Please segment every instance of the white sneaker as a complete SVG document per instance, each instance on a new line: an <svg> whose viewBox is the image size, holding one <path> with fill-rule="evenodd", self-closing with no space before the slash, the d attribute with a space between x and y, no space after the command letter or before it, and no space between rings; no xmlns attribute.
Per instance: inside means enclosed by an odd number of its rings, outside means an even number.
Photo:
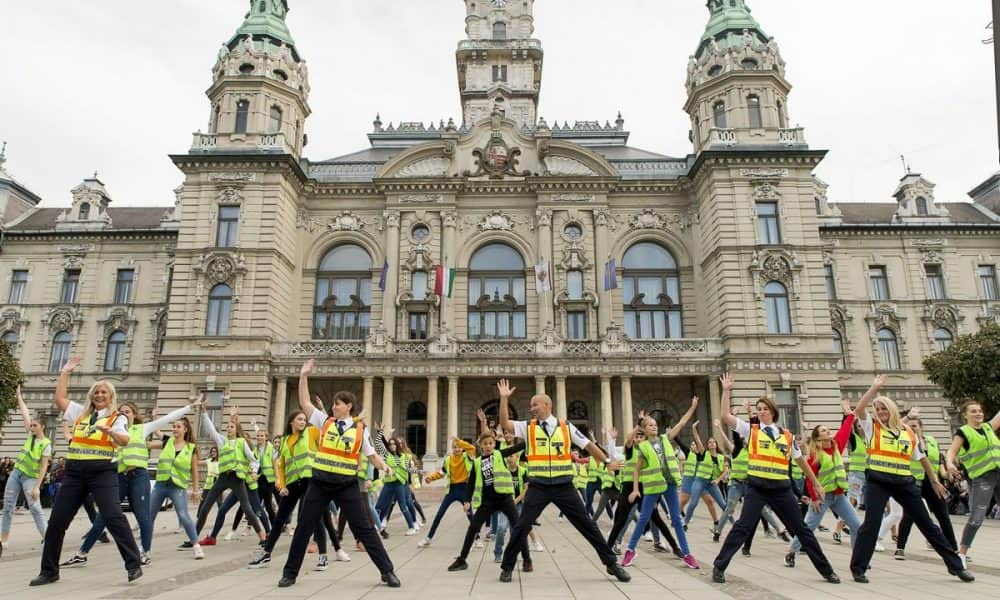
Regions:
<svg viewBox="0 0 1000 600"><path fill-rule="evenodd" d="M342 549L335 551L335 557L337 561L344 562L351 562L351 557Z"/></svg>
<svg viewBox="0 0 1000 600"><path fill-rule="evenodd" d="M885 547L880 543L882 542L877 542L874 548L875 552L883 552L885 551Z"/></svg>
<svg viewBox="0 0 1000 600"><path fill-rule="evenodd" d="M653 540L653 536L651 531L645 534L643 539L648 542L652 542Z"/></svg>
<svg viewBox="0 0 1000 600"><path fill-rule="evenodd" d="M381 523L383 530L387 525L387 518L383 518L385 519L382 519Z"/></svg>
<svg viewBox="0 0 1000 600"><path fill-rule="evenodd" d="M194 558L197 560L202 560L205 556L204 552L202 548L199 544L195 544L193 547Z"/></svg>
<svg viewBox="0 0 1000 600"><path fill-rule="evenodd" d="M545 548L544 547L540 541L536 541L533 550L536 552L545 552Z"/></svg>
<svg viewBox="0 0 1000 600"><path fill-rule="evenodd" d="M409 536L415 535L419 531L415 528L411 528L406 531L404 535Z"/></svg>
<svg viewBox="0 0 1000 600"><path fill-rule="evenodd" d="M475 548L483 548L484 546L483 541L480 539L476 539L474 545Z"/></svg>
<svg viewBox="0 0 1000 600"><path fill-rule="evenodd" d="M227 532L223 539L226 541L231 541L233 540L235 536L235 532L233 530L229 530L231 531Z"/></svg>
<svg viewBox="0 0 1000 600"><path fill-rule="evenodd" d="M426 537L418 543L418 547L423 548L431 545L432 541L430 538Z"/></svg>

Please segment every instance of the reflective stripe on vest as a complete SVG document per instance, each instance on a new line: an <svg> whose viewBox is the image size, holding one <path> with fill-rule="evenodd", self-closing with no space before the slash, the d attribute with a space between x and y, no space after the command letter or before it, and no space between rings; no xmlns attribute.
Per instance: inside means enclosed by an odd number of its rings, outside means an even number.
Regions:
<svg viewBox="0 0 1000 600"><path fill-rule="evenodd" d="M336 426L337 420L330 417L324 424L320 433L319 444L312 465L313 470L342 475L356 477L362 447L364 426L355 421L341 434ZM404 474L403 482L408 481L408 474Z"/></svg>
<svg viewBox="0 0 1000 600"><path fill-rule="evenodd" d="M748 477L754 477L773 481L788 480L790 459L793 446L792 434L787 430L782 430L781 434L776 440L771 440L767 434L763 433L759 425L752 425L750 435L748 453Z"/></svg>
<svg viewBox="0 0 1000 600"><path fill-rule="evenodd" d="M707 480L711 480L717 468L716 459L706 450L703 459L698 463L695 474L696 478Z"/></svg>
<svg viewBox="0 0 1000 600"><path fill-rule="evenodd" d="M118 465L117 472L122 473L132 468L148 468L149 462L149 450L144 435L144 428L142 424L136 424L129 427L129 442L127 446L121 447L117 450Z"/></svg>
<svg viewBox="0 0 1000 600"><path fill-rule="evenodd" d="M368 480L368 466L369 460L367 456L362 453L359 460L357 470L357 476L360 481L363 482Z"/></svg>
<svg viewBox="0 0 1000 600"><path fill-rule="evenodd" d="M244 448L246 443L244 438L240 437L235 439L230 439L226 441L219 453L219 475L229 472L235 472L240 479L246 479L249 466Z"/></svg>
<svg viewBox="0 0 1000 600"><path fill-rule="evenodd" d="M300 432L293 447L288 448L287 437L281 441L280 453L284 461L284 483L286 487L299 480L311 477L315 451L310 445L309 425L307 428Z"/></svg>
<svg viewBox="0 0 1000 600"><path fill-rule="evenodd" d="M652 444L649 440L643 440L639 445L638 449L642 456L644 464L640 474L639 480L642 487L643 494L649 495L663 493L668 487L666 479L664 475L664 469ZM664 445L664 455L666 456L667 449Z"/></svg>
<svg viewBox="0 0 1000 600"><path fill-rule="evenodd" d="M14 467L27 477L34 479L38 478L40 471L40 467L42 455L46 448L50 446L51 442L48 438L36 439L32 434L25 442L17 457Z"/></svg>
<svg viewBox="0 0 1000 600"><path fill-rule="evenodd" d="M574 464L571 453L571 446L572 442L569 427L564 420L560 420L552 435L548 436L536 420L532 420L528 423L527 430L529 481L533 479L553 483L568 483L574 479Z"/></svg>
<svg viewBox="0 0 1000 600"><path fill-rule="evenodd" d="M514 492L514 486L513 479L506 465L505 461L502 457L499 452L494 452L491 456L493 463L493 484L494 490L497 494L513 496ZM484 458L482 457L475 462L475 475L476 479L472 501L472 506L474 510L478 509L482 501L482 490L484 485L481 462Z"/></svg>
<svg viewBox="0 0 1000 600"><path fill-rule="evenodd" d="M694 477L698 467L698 461L695 453L692 449L686 456L684 469L683 473L684 477Z"/></svg>
<svg viewBox="0 0 1000 600"><path fill-rule="evenodd" d="M115 447L110 436L100 431L97 426L111 427L118 416L118 412L112 412L106 417L97 419L93 425L84 421L84 415L80 416L74 424L72 437L67 455L67 460L112 460L115 456Z"/></svg>
<svg viewBox="0 0 1000 600"><path fill-rule="evenodd" d="M260 472L265 478L268 483L274 483L275 479L275 475L273 463L273 457L274 455L272 443L267 442L262 450L258 445L255 450L255 454L260 464Z"/></svg>
<svg viewBox="0 0 1000 600"><path fill-rule="evenodd" d="M969 444L969 448L965 450L964 445L959 452L959 460L965 468L971 480L982 476L995 469L1000 469L1000 440L992 428L989 422L983 422L981 433L969 425L964 425L960 428Z"/></svg>
<svg viewBox="0 0 1000 600"><path fill-rule="evenodd" d="M880 422L876 419L874 424L872 441L868 450L868 469L873 471L900 476L911 476L910 463L916 447L916 438L912 431L907 427L900 431L897 437L889 429L883 428Z"/></svg>
<svg viewBox="0 0 1000 600"><path fill-rule="evenodd" d="M838 489L847 491L848 485L845 466L841 454L835 451L832 455L828 454L825 450L820 450L819 469L817 474L817 478L824 492L832 492ZM835 446L834 450L839 450Z"/></svg>
<svg viewBox="0 0 1000 600"><path fill-rule="evenodd" d="M857 434L852 432L852 436L854 440L855 444L854 450L851 450L849 468L851 472L859 473L863 473L867 465L867 444L863 436Z"/></svg>
<svg viewBox="0 0 1000 600"><path fill-rule="evenodd" d="M574 473L572 480L574 487L581 490L586 488L588 483L588 466L580 463L574 463L573 467Z"/></svg>
<svg viewBox="0 0 1000 600"><path fill-rule="evenodd" d="M748 474L748 468L749 454L746 445L744 445L740 452L732 459L731 480L736 481L746 481Z"/></svg>
<svg viewBox="0 0 1000 600"><path fill-rule="evenodd" d="M925 453L931 464L933 470L937 470L940 464L940 448L938 442L933 436L925 435L924 440L926 447ZM917 481L923 481L926 476L921 462L916 460L911 460L911 470L912 474Z"/></svg>
<svg viewBox="0 0 1000 600"><path fill-rule="evenodd" d="M174 443L171 439L162 450L159 456L157 467L156 481L161 482L168 481L182 489L187 489L191 481L191 466L195 448L195 444L187 442L178 454ZM206 489L211 487L206 480Z"/></svg>
<svg viewBox="0 0 1000 600"><path fill-rule="evenodd" d="M594 483L604 479L601 470L604 464L599 463L592 457L590 457L588 465L588 483Z"/></svg>
<svg viewBox="0 0 1000 600"><path fill-rule="evenodd" d="M386 456L385 461L392 471L391 480L387 479L385 483L401 483L405 484L409 481L408 462L408 458L405 454L395 455L390 453Z"/></svg>

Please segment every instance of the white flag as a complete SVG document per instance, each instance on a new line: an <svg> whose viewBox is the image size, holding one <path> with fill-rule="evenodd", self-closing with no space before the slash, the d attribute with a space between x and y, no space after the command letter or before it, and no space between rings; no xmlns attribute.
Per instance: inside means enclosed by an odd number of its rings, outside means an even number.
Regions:
<svg viewBox="0 0 1000 600"><path fill-rule="evenodd" d="M553 289L550 269L548 262L542 262L542 263L535 265L535 282L536 292L540 294Z"/></svg>

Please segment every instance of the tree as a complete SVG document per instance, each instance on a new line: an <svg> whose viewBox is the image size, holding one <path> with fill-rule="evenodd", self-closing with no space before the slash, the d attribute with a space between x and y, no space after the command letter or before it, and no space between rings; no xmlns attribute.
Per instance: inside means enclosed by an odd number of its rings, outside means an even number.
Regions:
<svg viewBox="0 0 1000 600"><path fill-rule="evenodd" d="M23 380L23 374L17 360L12 355L9 345L5 343L0 343L0 430L13 417L17 414L15 410L17 406L16 390Z"/></svg>
<svg viewBox="0 0 1000 600"><path fill-rule="evenodd" d="M931 381L943 388L946 395L956 407L968 399L974 399L982 403L987 415L996 414L1000 409L1000 324L990 323L974 334L960 336L945 350L927 357L923 363Z"/></svg>

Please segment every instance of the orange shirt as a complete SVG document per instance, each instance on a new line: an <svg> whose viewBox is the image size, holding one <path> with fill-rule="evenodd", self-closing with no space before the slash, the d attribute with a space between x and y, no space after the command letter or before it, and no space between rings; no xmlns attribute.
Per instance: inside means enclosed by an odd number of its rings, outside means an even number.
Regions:
<svg viewBox="0 0 1000 600"><path fill-rule="evenodd" d="M462 454L450 454L448 458L450 464L451 484L461 483L467 481L470 475L469 470L466 465L465 456ZM456 440L456 442L471 458L475 458L475 446L463 440ZM428 481L435 481L442 478L444 475L443 471L439 471L428 476Z"/></svg>

